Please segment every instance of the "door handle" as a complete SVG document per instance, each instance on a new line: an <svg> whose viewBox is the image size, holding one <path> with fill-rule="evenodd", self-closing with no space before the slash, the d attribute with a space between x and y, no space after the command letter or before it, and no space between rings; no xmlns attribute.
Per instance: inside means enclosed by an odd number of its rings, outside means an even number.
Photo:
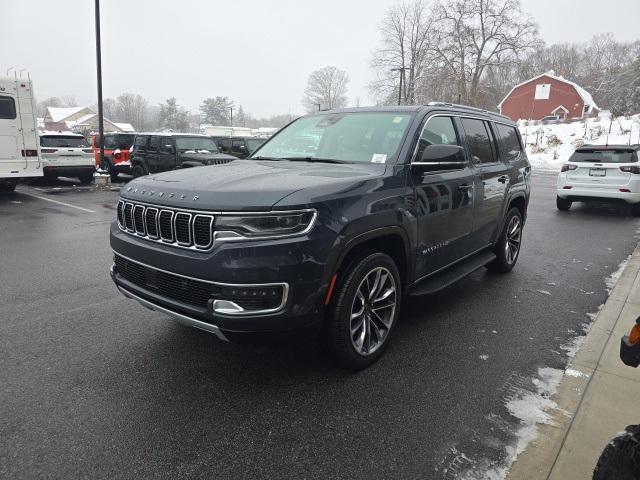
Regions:
<svg viewBox="0 0 640 480"><path fill-rule="evenodd" d="M501 175L503 176L498 177L498 181L502 183L506 183L506 181L510 178L506 175Z"/></svg>

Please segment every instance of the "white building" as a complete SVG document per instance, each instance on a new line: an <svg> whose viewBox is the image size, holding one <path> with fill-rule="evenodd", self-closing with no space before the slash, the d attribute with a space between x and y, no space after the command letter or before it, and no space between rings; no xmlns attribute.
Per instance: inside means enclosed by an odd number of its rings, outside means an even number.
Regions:
<svg viewBox="0 0 640 480"><path fill-rule="evenodd" d="M88 107L68 107L64 108L52 107L47 107L43 122L43 126L45 130L54 131L72 131L85 134L98 131L98 114ZM105 132L131 132L136 131L130 123L116 123L104 117L104 128Z"/></svg>

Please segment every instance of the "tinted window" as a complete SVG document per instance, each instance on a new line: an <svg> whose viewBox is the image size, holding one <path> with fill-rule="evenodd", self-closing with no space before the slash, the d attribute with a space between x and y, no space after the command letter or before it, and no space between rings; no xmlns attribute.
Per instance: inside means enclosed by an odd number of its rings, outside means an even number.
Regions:
<svg viewBox="0 0 640 480"><path fill-rule="evenodd" d="M245 144L244 140L233 140L232 143L232 151L240 153L246 152Z"/></svg>
<svg viewBox="0 0 640 480"><path fill-rule="evenodd" d="M173 139L169 138L166 138L162 140L160 148L160 151L164 153L168 153L170 154L174 153Z"/></svg>
<svg viewBox="0 0 640 480"><path fill-rule="evenodd" d="M522 149L516 128L500 124L494 124L494 126L497 130L497 133L500 139L501 149L503 156L506 161L513 161L517 159L521 153Z"/></svg>
<svg viewBox="0 0 640 480"><path fill-rule="evenodd" d="M175 140L177 150L181 152L190 151L207 151L213 153L217 153L218 149L213 139L209 137L188 137L178 136Z"/></svg>
<svg viewBox="0 0 640 480"><path fill-rule="evenodd" d="M135 135L129 134L118 134L115 142L118 148L122 150L128 150L133 144L135 137Z"/></svg>
<svg viewBox="0 0 640 480"><path fill-rule="evenodd" d="M255 151L263 142L264 144L264 140L260 139L247 139L246 141L249 151L251 152Z"/></svg>
<svg viewBox="0 0 640 480"><path fill-rule="evenodd" d="M84 137L72 136L64 136L59 135L55 136L40 136L40 145L43 147L72 148L86 148L90 146L88 142Z"/></svg>
<svg viewBox="0 0 640 480"><path fill-rule="evenodd" d="M16 119L16 113L15 102L12 97L4 96L0 96L0 119Z"/></svg>
<svg viewBox="0 0 640 480"><path fill-rule="evenodd" d="M607 163L634 163L639 161L633 151L624 149L581 149L576 151L575 151L569 159L572 162L584 162Z"/></svg>
<svg viewBox="0 0 640 480"><path fill-rule="evenodd" d="M146 144L149 137L145 136L136 136L134 146L135 144L135 150L142 152L146 151Z"/></svg>
<svg viewBox="0 0 640 480"><path fill-rule="evenodd" d="M418 149L416 159L418 162L421 158L426 147L432 145L459 145L459 143L453 121L451 117L441 117L433 117L428 120L423 130L419 140Z"/></svg>
<svg viewBox="0 0 640 480"><path fill-rule="evenodd" d="M159 147L161 138L158 136L152 136L151 138L150 136L149 146L148 144L147 152L157 152Z"/></svg>
<svg viewBox="0 0 640 480"><path fill-rule="evenodd" d="M231 146L231 140L229 139L222 139L218 141L218 145L221 151L222 150L223 152L227 152L230 150Z"/></svg>
<svg viewBox="0 0 640 480"><path fill-rule="evenodd" d="M461 121L464 128L467 147L474 163L490 163L494 162L492 146L484 121L480 120L466 118L462 118Z"/></svg>
<svg viewBox="0 0 640 480"><path fill-rule="evenodd" d="M112 135L108 135L110 136L105 136L104 145L105 149L115 149L116 147L116 140L114 136Z"/></svg>

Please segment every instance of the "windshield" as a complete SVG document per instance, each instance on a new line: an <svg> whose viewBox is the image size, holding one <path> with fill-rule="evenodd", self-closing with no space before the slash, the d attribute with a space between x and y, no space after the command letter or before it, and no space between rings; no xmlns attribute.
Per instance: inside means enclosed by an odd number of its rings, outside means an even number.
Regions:
<svg viewBox="0 0 640 480"><path fill-rule="evenodd" d="M334 113L315 115L301 118L282 130L258 151L256 157L326 159L350 162L365 162L384 163L397 152L398 148L410 122L411 115L402 113L359 112L355 113Z"/></svg>
<svg viewBox="0 0 640 480"><path fill-rule="evenodd" d="M579 150L573 153L569 160L572 162L583 162L606 163L634 163L638 161L637 158L632 151L626 150L618 150L612 149L600 150L594 149L592 150Z"/></svg>
<svg viewBox="0 0 640 480"><path fill-rule="evenodd" d="M125 149L129 149L133 144L136 135L119 134L117 138L118 148L119 148L123 150Z"/></svg>
<svg viewBox="0 0 640 480"><path fill-rule="evenodd" d="M71 148L84 148L89 147L89 143L85 138L76 136L40 136L40 145L43 147L56 147L60 148L64 147Z"/></svg>
<svg viewBox="0 0 640 480"><path fill-rule="evenodd" d="M254 152L259 146L263 144L265 140L261 139L248 139L247 138L246 143L250 152Z"/></svg>
<svg viewBox="0 0 640 480"><path fill-rule="evenodd" d="M213 153L217 153L218 149L213 139L209 137L176 137L176 147L178 151L207 151Z"/></svg>

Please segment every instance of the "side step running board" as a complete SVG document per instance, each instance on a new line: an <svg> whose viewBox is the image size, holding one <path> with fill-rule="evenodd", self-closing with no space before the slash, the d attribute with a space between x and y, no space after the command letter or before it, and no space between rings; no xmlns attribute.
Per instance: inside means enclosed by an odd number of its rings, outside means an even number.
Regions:
<svg viewBox="0 0 640 480"><path fill-rule="evenodd" d="M491 252L484 251L476 254L432 276L425 279L413 286L409 292L409 296L417 296L435 293L445 288L494 260L497 256Z"/></svg>

